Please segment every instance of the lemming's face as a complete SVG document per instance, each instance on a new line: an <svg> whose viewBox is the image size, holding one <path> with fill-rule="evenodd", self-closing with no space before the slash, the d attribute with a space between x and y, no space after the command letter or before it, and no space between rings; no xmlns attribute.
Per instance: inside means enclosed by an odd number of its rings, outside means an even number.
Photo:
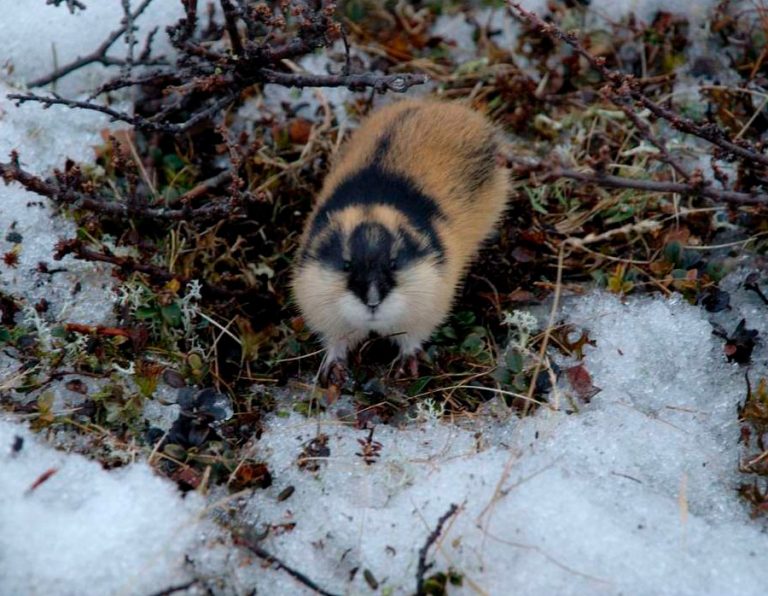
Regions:
<svg viewBox="0 0 768 596"><path fill-rule="evenodd" d="M435 283L434 268L426 239L407 227L388 227L376 221L367 220L352 226L330 224L311 244L299 273L297 284L304 284L311 297L314 323L319 329L349 327L364 332L374 331L381 334L404 333L409 329L401 329L419 297L429 295L429 288L421 287L424 281Z"/></svg>

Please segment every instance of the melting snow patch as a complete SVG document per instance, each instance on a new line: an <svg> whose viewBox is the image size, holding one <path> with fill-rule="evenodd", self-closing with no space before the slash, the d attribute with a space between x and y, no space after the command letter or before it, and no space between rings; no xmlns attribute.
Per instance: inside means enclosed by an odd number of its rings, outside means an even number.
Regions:
<svg viewBox="0 0 768 596"><path fill-rule="evenodd" d="M464 577L465 592L560 594L763 594L768 573L760 554L768 550L768 539L737 497L737 405L744 393L743 370L725 363L704 312L678 299L637 299L623 303L613 296L597 294L576 301L569 319L589 329L598 346L588 351L585 364L603 391L579 413L569 414L543 409L528 419L486 424L482 434L450 424L410 425L401 429L377 425L373 438L382 445L376 462L368 466L359 454L368 432L345 427L331 418L310 421L296 415L272 417L256 450L268 462L276 482L267 492L295 486L295 493L284 502L261 495L251 501L251 519L256 527L270 530L264 546L330 591L343 591L350 577L355 577L352 591L368 592L364 569L383 586L399 594L414 591L419 550L441 516L453 502L461 507L438 541L435 571L451 567ZM240 581L252 581L265 593L290 593L296 586L283 574L242 567L235 571ZM299 468L297 461L318 432L328 437L317 471Z"/></svg>
<svg viewBox="0 0 768 596"><path fill-rule="evenodd" d="M194 545L199 527L197 516L204 506L203 499L192 493L182 499L173 484L156 476L146 464L135 464L109 472L80 456L61 453L40 444L28 430L18 424L0 419L0 591L4 594L111 595L146 595L189 580L185 567L185 555ZM52 469L53 474L34 489L35 482ZM24 440L18 453L12 453L13 443Z"/></svg>
<svg viewBox="0 0 768 596"><path fill-rule="evenodd" d="M2 185L0 189L0 254L17 249L19 258L16 267L0 267L0 289L34 304L43 297L50 303L50 318L88 324L103 323L110 315L113 304L108 291L111 286L109 266L79 261L69 256L58 262L51 260L57 240L75 237L76 227L71 221L55 216L48 199L26 191L18 184ZM0 80L0 161L6 161L11 150L19 151L21 167L45 178L54 167L62 168L66 159L87 162L93 161L94 147L103 143L100 132L108 126L107 117L92 112L74 111L58 106L45 110L41 106L29 104L17 108L5 96L13 90ZM39 272L38 265L41 261L59 272L53 274Z"/></svg>

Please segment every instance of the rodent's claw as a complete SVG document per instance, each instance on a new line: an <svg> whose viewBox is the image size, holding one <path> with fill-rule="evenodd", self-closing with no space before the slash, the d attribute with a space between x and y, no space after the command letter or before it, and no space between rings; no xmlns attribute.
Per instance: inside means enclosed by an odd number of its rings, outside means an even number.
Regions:
<svg viewBox="0 0 768 596"><path fill-rule="evenodd" d="M399 379L401 378L416 377L418 376L418 358L416 354L410 354L406 356L403 356L400 360L398 369L395 376Z"/></svg>
<svg viewBox="0 0 768 596"><path fill-rule="evenodd" d="M339 360L336 360L329 365L321 377L322 384L326 386L334 386L340 388L344 386L349 379L349 371L345 363Z"/></svg>

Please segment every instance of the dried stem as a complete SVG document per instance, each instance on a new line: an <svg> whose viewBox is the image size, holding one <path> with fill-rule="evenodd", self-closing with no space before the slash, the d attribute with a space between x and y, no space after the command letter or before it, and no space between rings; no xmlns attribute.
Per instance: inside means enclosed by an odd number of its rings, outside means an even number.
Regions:
<svg viewBox="0 0 768 596"><path fill-rule="evenodd" d="M428 76L423 74L409 74L377 75L368 73L353 75L323 75L286 73L265 69L262 73L264 81L291 87L346 87L354 91L369 87L379 92L391 91L401 93L406 91L414 85L423 84L428 81Z"/></svg>
<svg viewBox="0 0 768 596"><path fill-rule="evenodd" d="M82 10L86 10L86 6L78 0L46 0L46 5L52 5L57 7L64 3L67 7L71 14L75 14L74 13L76 9Z"/></svg>
<svg viewBox="0 0 768 596"><path fill-rule="evenodd" d="M710 185L698 184L694 181L690 182L659 181L636 179L610 175L600 171L579 171L543 161L522 160L510 154L501 154L498 158L506 161L508 167L514 167L520 175L534 173L540 175L543 181L550 181L562 178L571 179L584 183L609 188L618 188L635 189L649 192L670 193L692 196L703 196L717 201L741 205L768 205L768 194L762 193L747 193L730 190L722 190Z"/></svg>
<svg viewBox="0 0 768 596"><path fill-rule="evenodd" d="M51 83L85 66L96 63L108 66L124 66L128 65L128 60L109 57L107 53L115 43L119 39L132 27L134 22L148 7L152 0L144 0L135 10L127 13L120 28L112 32L98 48L88 55L80 57L44 76L29 82L28 87L40 87ZM152 60L146 59L140 63L147 65L158 64L164 64L164 60Z"/></svg>
<svg viewBox="0 0 768 596"><path fill-rule="evenodd" d="M719 190L711 186L697 186L693 184L636 179L602 174L595 172L579 172L574 170L555 167L546 175L547 179L565 178L609 188L624 188L641 190L651 192L674 193L695 196L702 196L723 202L744 205L768 205L768 195L760 193L753 194L726 190ZM542 164L542 169L547 170Z"/></svg>
<svg viewBox="0 0 768 596"><path fill-rule="evenodd" d="M334 594L323 589L305 575L287 564L277 557L273 555L251 540L240 534L234 536L236 544L239 544L245 547L251 552L261 559L270 564L275 565L278 569L283 570L303 585L321 596L335 596Z"/></svg>
<svg viewBox="0 0 768 596"><path fill-rule="evenodd" d="M455 514L458 509L457 504L452 504L443 516L441 516L434 530L429 535L424 545L419 552L419 558L417 572L417 585L416 592L417 596L422 596L426 594L425 589L425 576L431 565L426 563L428 552L430 548L436 541L439 537L446 522Z"/></svg>
<svg viewBox="0 0 768 596"><path fill-rule="evenodd" d="M309 74L288 72L283 61L305 55L344 37L340 24L332 19L336 6L327 0L316 2L297 2L291 10L291 18L298 31L288 29L286 18L278 8L263 7L247 10L230 0L219 0L224 16L226 35L229 39L231 51L222 50L195 35L198 18L196 0L184 0L185 17L168 29L169 38L179 54L176 65L136 77L130 75L131 66L163 64L150 58L149 49L154 32L148 36L146 46L138 58L134 57L135 38L133 24L152 0L144 0L133 12L129 11L128 0L122 0L125 13L122 24L92 53L30 83L34 87L52 82L82 67L95 62L123 67L123 75L103 85L84 102L53 95L39 95L31 93L9 95L16 103L33 102L96 111L145 131L179 135L208 120L238 101L244 91L257 84L271 83L294 87L345 87L355 91L372 88L378 91L406 92L412 86L425 83L429 78L422 74L401 74L379 75L371 73L353 74L349 72L349 57L346 51L346 62L341 74ZM106 92L139 85L152 85L160 91L164 105L150 117L122 112L93 101L95 97ZM121 35L126 37L128 52L124 59L111 58L107 53ZM183 122L173 121L176 114L183 115ZM241 35L243 25L248 36Z"/></svg>
<svg viewBox="0 0 768 596"><path fill-rule="evenodd" d="M640 91L633 76L608 68L603 58L592 55L579 41L575 34L565 33L554 24L545 22L536 14L526 10L517 2L509 2L510 6L521 16L554 40L561 40L570 46L581 56L586 59L593 68L598 71L609 84L612 92L633 99L656 116L667 121L676 129L707 141L719 147L728 154L736 156L768 166L768 156L758 151L746 141L732 142L721 128L714 124L699 124L653 101Z"/></svg>
<svg viewBox="0 0 768 596"><path fill-rule="evenodd" d="M100 214L118 218L135 217L167 221L182 221L216 219L223 217L232 217L234 211L238 206L232 199L225 199L209 203L197 208L192 208L182 201L182 207L175 209L145 205L135 201L128 203L117 202L108 196L83 192L57 178L47 181L20 168L15 154L9 163L0 162L0 175L6 183L17 182L30 191L48 198L61 205L68 205L75 209L86 209ZM193 198L202 194L211 188L197 190ZM220 174L221 179L225 178Z"/></svg>
<svg viewBox="0 0 768 596"><path fill-rule="evenodd" d="M750 204L763 205L768 204L768 196L762 193L749 193L732 190L717 190L711 180L706 179L700 170L690 172L667 151L666 140L655 135L648 124L642 119L635 109L635 105L647 109L651 114L668 122L673 128L706 141L718 148L724 156L742 159L747 167L760 164L768 167L768 157L745 140L733 140L716 124L699 124L654 101L647 96L633 76L608 68L603 58L595 56L585 49L575 34L565 33L554 24L546 22L534 13L526 10L517 2L508 2L518 15L528 21L554 40L559 40L568 44L596 70L601 74L608 84L602 91L602 95L621 108L643 138L658 148L660 159L670 165L687 183L681 183L638 180L606 175L602 172L584 173L557 167L546 176L550 179L562 177L613 188L633 188L655 192L669 192L703 196L714 200L744 205ZM543 170L545 164L539 164Z"/></svg>

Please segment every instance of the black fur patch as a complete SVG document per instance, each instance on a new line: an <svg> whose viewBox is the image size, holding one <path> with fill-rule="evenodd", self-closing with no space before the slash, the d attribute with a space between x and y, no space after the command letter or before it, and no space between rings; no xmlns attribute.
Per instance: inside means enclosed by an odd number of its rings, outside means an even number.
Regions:
<svg viewBox="0 0 768 596"><path fill-rule="evenodd" d="M391 206L405 215L413 227L419 230L429 238L431 247L441 261L444 257L444 249L435 229L434 221L443 216L436 202L417 188L411 181L404 177L384 170L376 162L357 172L340 184L319 210L313 222L310 234L314 236L323 228L330 215L351 206L373 206L379 204Z"/></svg>
<svg viewBox="0 0 768 596"><path fill-rule="evenodd" d="M347 178L338 186L318 211L312 224L309 237L313 237L324 228L332 214L351 206L373 206L379 204L390 206L401 212L406 216L413 227L419 230L429 238L431 248L437 256L439 263L444 260L444 248L435 230L434 223L442 214L436 201L418 189L414 183L406 177L387 170L382 166L390 150L393 138L399 128L407 125L407 121L418 108L410 108L402 112L380 139L370 164Z"/></svg>
<svg viewBox="0 0 768 596"><path fill-rule="evenodd" d="M365 223L354 229L349 240L351 258L347 283L348 287L364 304L368 304L368 295L371 284L376 286L379 296L379 301L383 301L395 284L394 272L391 266L391 255L394 239L389 231L382 225L375 223Z"/></svg>
<svg viewBox="0 0 768 596"><path fill-rule="evenodd" d="M317 246L313 256L324 264L340 271L344 269L343 248L343 244L340 230L335 230Z"/></svg>
<svg viewBox="0 0 768 596"><path fill-rule="evenodd" d="M399 249L395 258L395 267L400 268L406 266L410 263L426 256L429 252L421 245L407 232L401 229L399 232L401 240L401 244Z"/></svg>

